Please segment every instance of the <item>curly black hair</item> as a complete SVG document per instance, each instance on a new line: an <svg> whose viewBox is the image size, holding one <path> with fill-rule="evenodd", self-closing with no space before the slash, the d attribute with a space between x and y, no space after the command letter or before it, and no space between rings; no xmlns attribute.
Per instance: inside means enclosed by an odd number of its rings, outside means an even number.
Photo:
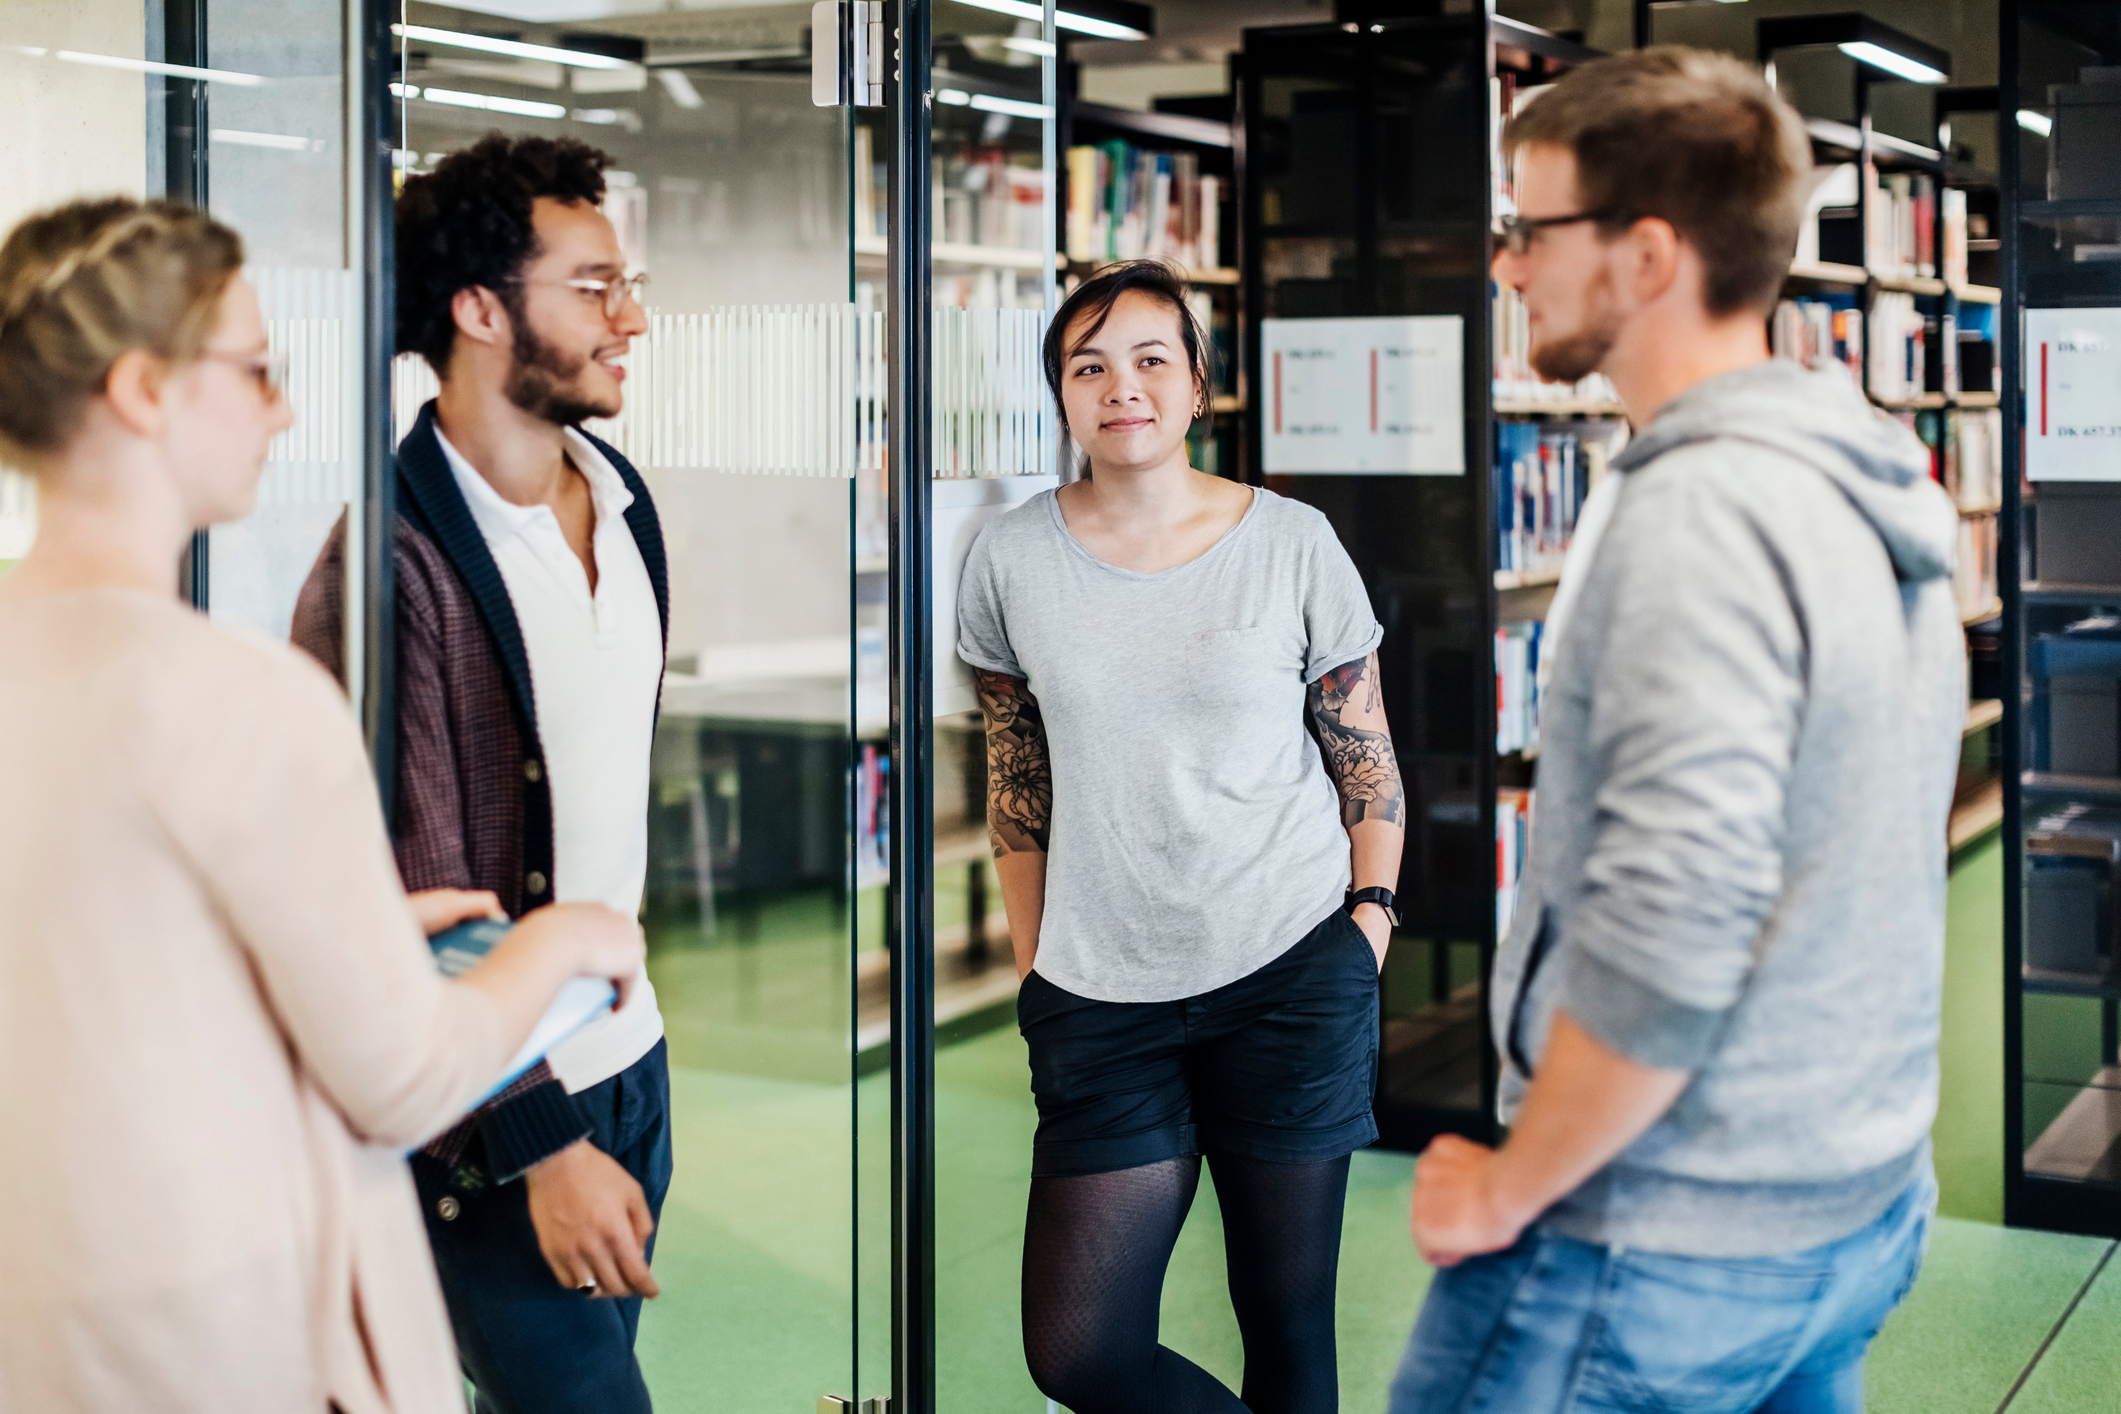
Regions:
<svg viewBox="0 0 2121 1414"><path fill-rule="evenodd" d="M430 173L409 177L396 203L397 351L420 353L439 375L445 373L457 331L450 307L456 292L475 286L493 290L517 313L519 296L511 281L538 252L532 217L534 201L538 196L600 204L605 193L604 169L613 161L607 154L573 138L510 137L495 130L468 148L450 154Z"/></svg>

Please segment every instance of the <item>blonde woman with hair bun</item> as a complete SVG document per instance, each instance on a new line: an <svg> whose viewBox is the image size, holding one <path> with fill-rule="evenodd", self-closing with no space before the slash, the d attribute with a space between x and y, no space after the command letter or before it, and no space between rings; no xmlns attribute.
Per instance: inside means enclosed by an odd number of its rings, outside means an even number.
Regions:
<svg viewBox="0 0 2121 1414"><path fill-rule="evenodd" d="M499 908L488 894L400 890L360 737L330 677L293 649L213 624L175 598L177 561L192 532L249 512L270 440L291 423L237 235L199 211L110 197L29 217L0 244L0 458L36 479L40 533L0 591L0 1133L0 1411L435 1414L464 1408L452 1342L403 1153L458 1118L489 1089L560 987L576 974L630 980L643 954L635 923L596 905L560 905L526 916L481 967L453 983L438 975L422 934Z"/></svg>

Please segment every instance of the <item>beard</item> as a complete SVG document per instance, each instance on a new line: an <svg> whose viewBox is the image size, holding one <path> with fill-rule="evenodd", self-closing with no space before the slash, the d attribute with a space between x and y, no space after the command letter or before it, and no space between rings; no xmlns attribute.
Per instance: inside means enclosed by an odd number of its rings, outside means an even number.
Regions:
<svg viewBox="0 0 2121 1414"><path fill-rule="evenodd" d="M503 390L510 402L522 411L559 426L573 426L587 419L614 416L620 410L615 399L592 401L578 387L579 380L590 360L587 354L572 354L540 338L519 313L513 320L512 353L515 361Z"/></svg>
<svg viewBox="0 0 2121 1414"><path fill-rule="evenodd" d="M1536 342L1528 360L1539 377L1550 381L1573 383L1597 371L1618 338L1620 322L1614 310L1611 276L1602 268L1584 293L1584 316L1578 328L1564 337Z"/></svg>

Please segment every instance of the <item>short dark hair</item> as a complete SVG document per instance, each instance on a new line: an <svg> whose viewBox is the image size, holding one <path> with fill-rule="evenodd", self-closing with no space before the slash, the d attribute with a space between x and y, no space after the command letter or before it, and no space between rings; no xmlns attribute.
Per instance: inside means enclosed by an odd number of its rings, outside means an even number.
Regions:
<svg viewBox="0 0 2121 1414"><path fill-rule="evenodd" d="M1609 233L1644 217L1662 218L1702 254L1705 265L1704 304L1718 316L1772 307L1794 253L1811 161L1809 141L1800 117L1774 93L1758 70L1729 55L1668 44L1599 58L1572 71L1510 120L1505 135L1506 154L1534 144L1564 147L1575 156L1582 209L1618 213L1601 227Z"/></svg>
<svg viewBox="0 0 2121 1414"><path fill-rule="evenodd" d="M1100 269L1074 290L1057 310L1043 341L1044 373L1064 426L1066 414L1061 389L1068 354L1102 328L1118 298L1130 290L1142 292L1170 306L1178 315L1181 335L1193 380L1202 400L1202 418L1211 417L1212 409L1208 393L1212 386L1209 345L1187 301L1187 283L1172 267L1158 260L1140 259L1111 264ZM1069 331L1079 319L1088 321L1072 347L1069 343Z"/></svg>
<svg viewBox="0 0 2121 1414"><path fill-rule="evenodd" d="M604 170L612 160L604 153L573 138L511 137L493 131L471 146L449 155L431 172L408 178L395 206L397 351L420 353L439 375L445 374L457 331L450 306L457 292L472 287L492 288L518 317L521 307L514 280L538 251L532 216L537 197L600 204L605 192Z"/></svg>

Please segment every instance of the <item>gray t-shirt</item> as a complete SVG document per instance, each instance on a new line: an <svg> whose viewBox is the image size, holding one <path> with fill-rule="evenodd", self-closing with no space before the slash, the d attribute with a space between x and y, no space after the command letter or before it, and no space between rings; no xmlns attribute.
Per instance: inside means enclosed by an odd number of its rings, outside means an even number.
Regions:
<svg viewBox="0 0 2121 1414"><path fill-rule="evenodd" d="M1350 878L1350 849L1335 790L1304 721L1307 683L1374 650L1382 636L1360 577L1323 514L1260 488L1243 518L1200 558L1152 575L1101 563L1068 533L1053 491L1041 494L990 523L972 548L960 587L958 653L971 666L1026 679L1041 708L1052 761L1054 798L1045 903L1035 970L1060 988L1093 999L1139 1003L1192 997L1250 974L1293 945L1341 903Z"/></svg>

